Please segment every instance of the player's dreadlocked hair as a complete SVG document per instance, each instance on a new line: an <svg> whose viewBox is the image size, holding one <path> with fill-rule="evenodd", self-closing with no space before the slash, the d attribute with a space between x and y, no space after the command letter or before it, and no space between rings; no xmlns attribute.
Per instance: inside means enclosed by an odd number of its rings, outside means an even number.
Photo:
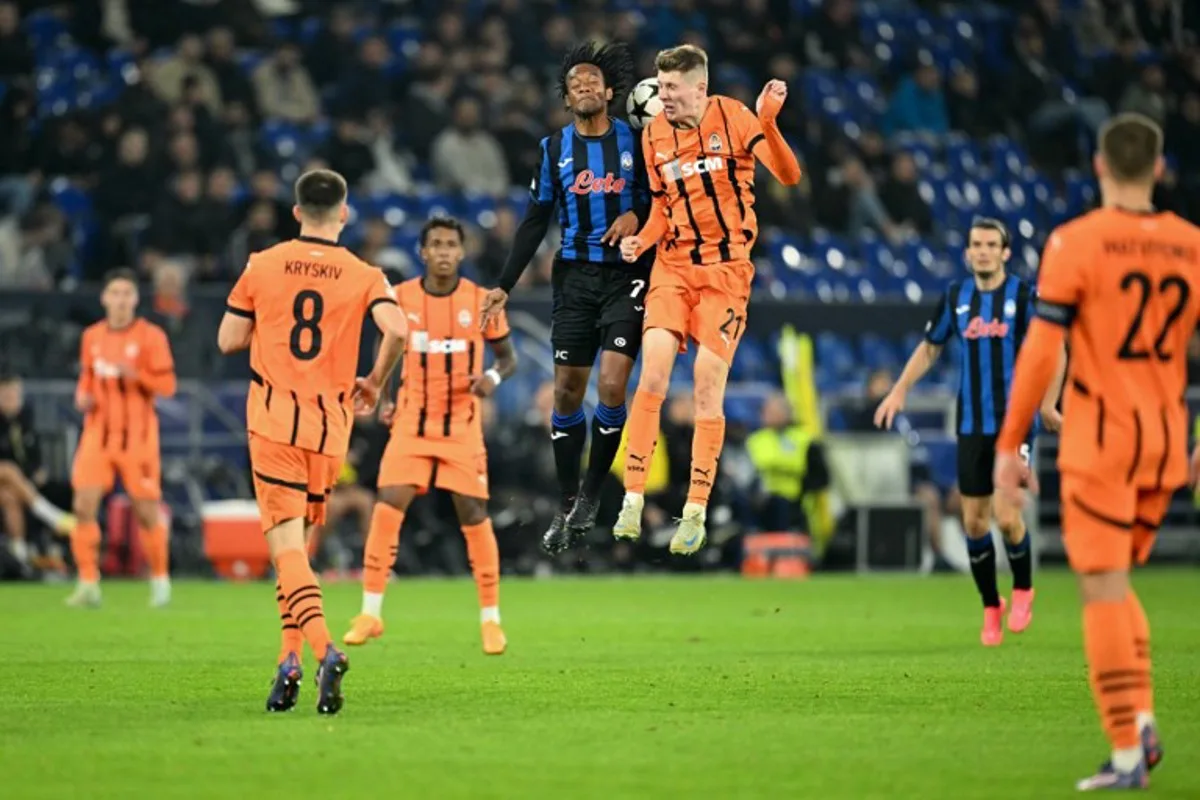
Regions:
<svg viewBox="0 0 1200 800"><path fill-rule="evenodd" d="M564 56L559 77L558 86L560 97L566 98L568 76L572 69L581 64L592 64L602 72L606 87L612 90L614 102L623 96L631 86L634 70L634 60L631 52L625 44L617 42L602 44L592 41L587 41L576 46Z"/></svg>

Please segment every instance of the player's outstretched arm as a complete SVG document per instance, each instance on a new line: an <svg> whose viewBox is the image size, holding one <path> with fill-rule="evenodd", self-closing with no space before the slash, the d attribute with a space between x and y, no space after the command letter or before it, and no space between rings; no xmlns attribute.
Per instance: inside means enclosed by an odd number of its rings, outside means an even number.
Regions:
<svg viewBox="0 0 1200 800"><path fill-rule="evenodd" d="M944 346L928 341L922 341L914 350L893 387L877 408L874 420L877 427L890 429L897 413L904 409L908 392L929 370L940 356Z"/></svg>
<svg viewBox="0 0 1200 800"><path fill-rule="evenodd" d="M750 149L754 156L784 185L794 185L799 182L802 174L798 160L783 136L777 124L777 117L787 96L787 84L779 80L770 80L764 87L756 103L758 119L762 132L761 138L755 137L751 142Z"/></svg>
<svg viewBox="0 0 1200 800"><path fill-rule="evenodd" d="M1015 367L1012 387L1003 425L997 439L996 452L1017 452L1021 444L1026 441L1035 414L1052 385L1063 353L1066 331L1060 326L1036 317L1032 322L1026 338L1020 349Z"/></svg>
<svg viewBox="0 0 1200 800"><path fill-rule="evenodd" d="M381 336L375 363L371 372L367 377L357 379L355 389L355 411L360 414L369 412L375 409L382 391L403 353L407 330L407 325L400 307L395 302L375 302L371 308L371 315L380 332Z"/></svg>
<svg viewBox="0 0 1200 800"><path fill-rule="evenodd" d="M217 339L219 348L222 353L227 355L249 348L251 343L255 323L253 317L247 317L233 311L227 310L223 317L219 327Z"/></svg>

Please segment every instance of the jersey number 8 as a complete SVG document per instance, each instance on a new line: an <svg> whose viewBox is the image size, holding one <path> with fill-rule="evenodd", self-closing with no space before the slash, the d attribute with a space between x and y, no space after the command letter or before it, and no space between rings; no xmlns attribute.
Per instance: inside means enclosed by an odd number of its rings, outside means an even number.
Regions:
<svg viewBox="0 0 1200 800"><path fill-rule="evenodd" d="M302 361L315 359L320 353L322 345L322 332L319 326L323 315L323 297L319 292L312 290L302 290L296 294L293 306L293 317L295 322L290 335L290 351L295 358ZM302 346L303 334L306 330L309 334L307 349Z"/></svg>

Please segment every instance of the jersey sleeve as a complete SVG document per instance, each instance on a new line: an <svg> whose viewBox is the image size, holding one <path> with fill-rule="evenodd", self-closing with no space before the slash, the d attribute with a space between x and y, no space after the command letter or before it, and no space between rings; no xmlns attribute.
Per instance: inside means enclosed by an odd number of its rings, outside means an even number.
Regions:
<svg viewBox="0 0 1200 800"><path fill-rule="evenodd" d="M642 137L634 137L634 176L633 199L635 210L644 222L644 216L650 204L650 191Z"/></svg>
<svg viewBox="0 0 1200 800"><path fill-rule="evenodd" d="M382 270L372 267L370 277L367 282L368 286L366 301L366 312L369 317L375 306L381 303L389 303L398 305L398 298L395 290L388 281Z"/></svg>
<svg viewBox="0 0 1200 800"><path fill-rule="evenodd" d="M926 324L925 331L925 340L931 344L938 346L945 345L954 333L953 316L951 306L951 297L956 293L951 289L944 293L939 300Z"/></svg>
<svg viewBox="0 0 1200 800"><path fill-rule="evenodd" d="M759 142L764 139L764 133L762 125L757 116L745 105L739 101L732 100L725 103L724 107L728 109L727 113L730 126L731 134L735 139L734 144L745 152L752 154Z"/></svg>
<svg viewBox="0 0 1200 800"><path fill-rule="evenodd" d="M138 370L138 382L155 394L162 396L172 396L176 389L176 377L173 356L168 339L164 330L157 326L152 326L147 331L145 338L145 360Z"/></svg>
<svg viewBox="0 0 1200 800"><path fill-rule="evenodd" d="M226 308L227 312L252 320L255 318L255 307L252 289L253 279L252 272L254 261L253 256L247 263L245 268L239 277L229 294Z"/></svg>
<svg viewBox="0 0 1200 800"><path fill-rule="evenodd" d="M658 198L664 196L664 189L656 163L653 167L646 165L646 175L648 191L652 198ZM652 140L650 128L648 124L643 131L641 150L643 154L643 161L646 154L654 153L657 157Z"/></svg>
<svg viewBox="0 0 1200 800"><path fill-rule="evenodd" d="M1035 313L1037 317L1054 324L1069 327L1073 321L1084 292L1084 277L1081 263L1077 259L1077 248L1069 244L1063 231L1057 229L1048 239L1041 261L1035 297Z"/></svg>
<svg viewBox="0 0 1200 800"><path fill-rule="evenodd" d="M92 328L84 329L84 331L80 338L79 375L77 385L77 393L90 394L93 390L93 375L90 362L89 354L92 335Z"/></svg>
<svg viewBox="0 0 1200 800"><path fill-rule="evenodd" d="M555 192L553 164L549 144L550 140L548 136L540 142L540 159L539 164L535 171L530 187L530 193L531 201L540 205L552 205L556 198Z"/></svg>

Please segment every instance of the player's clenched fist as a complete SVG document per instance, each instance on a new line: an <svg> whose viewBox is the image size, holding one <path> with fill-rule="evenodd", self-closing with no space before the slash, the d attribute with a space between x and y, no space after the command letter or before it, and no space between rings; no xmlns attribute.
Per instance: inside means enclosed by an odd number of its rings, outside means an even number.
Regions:
<svg viewBox="0 0 1200 800"><path fill-rule="evenodd" d="M774 120L781 109L788 92L787 85L783 80L772 79L766 83L756 101L756 113L761 120Z"/></svg>
<svg viewBox="0 0 1200 800"><path fill-rule="evenodd" d="M381 387L372 377L356 378L353 393L355 415L361 415L374 411L381 395Z"/></svg>
<svg viewBox="0 0 1200 800"><path fill-rule="evenodd" d="M620 252L623 260L628 263L632 263L636 261L642 245L642 241L639 236L634 235L623 238L620 243Z"/></svg>
<svg viewBox="0 0 1200 800"><path fill-rule="evenodd" d="M503 289L495 288L488 291L484 298L480 313L480 330L486 330L489 324L502 313L507 303L508 295Z"/></svg>

